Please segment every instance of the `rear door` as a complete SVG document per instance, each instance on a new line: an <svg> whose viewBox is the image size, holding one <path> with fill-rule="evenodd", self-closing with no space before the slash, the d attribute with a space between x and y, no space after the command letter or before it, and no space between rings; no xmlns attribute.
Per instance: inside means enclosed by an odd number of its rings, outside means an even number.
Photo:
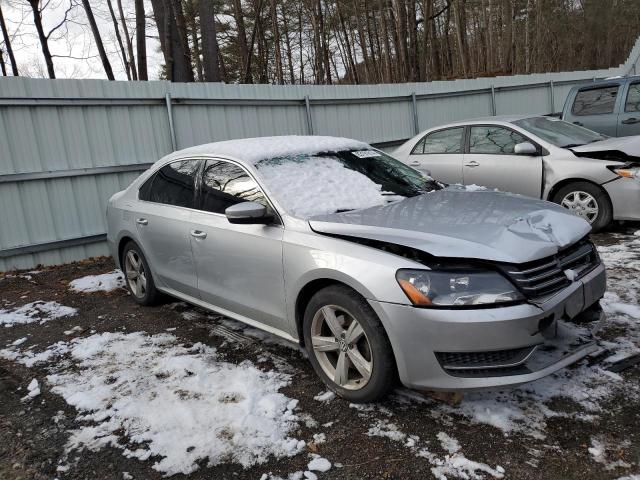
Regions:
<svg viewBox="0 0 640 480"><path fill-rule="evenodd" d="M189 232L191 219L196 200L195 182L198 177L200 162L196 160L181 160L165 165L140 188L138 206L135 218L139 239L144 253L160 285L194 297L198 296L196 271L191 249Z"/></svg>
<svg viewBox="0 0 640 480"><path fill-rule="evenodd" d="M288 325L285 321L285 298L282 248L283 226L277 221L269 225L251 224L230 224L224 213L227 207L245 201L253 201L264 204L269 209L273 210L258 184L246 170L237 164L223 160L207 160L202 175L199 211L193 213L190 233L193 254L197 264L198 288L202 299L210 304L288 332Z"/></svg>
<svg viewBox="0 0 640 480"><path fill-rule="evenodd" d="M431 132L424 137L415 145L408 158L408 164L414 168L430 175L437 180L446 183L463 183L462 172L464 127L454 127Z"/></svg>
<svg viewBox="0 0 640 480"><path fill-rule="evenodd" d="M542 162L541 151L536 155L518 155L513 152L516 144L524 142L536 143L514 130L500 125L473 125L468 127L468 145L465 151L463 176L465 186L474 184L498 189L502 191L517 193L536 198L541 198L542 184Z"/></svg>
<svg viewBox="0 0 640 480"><path fill-rule="evenodd" d="M618 82L603 84L584 87L579 89L574 98L571 107L563 119L573 123L610 136L617 136L618 107L617 109L619 93L623 89Z"/></svg>
<svg viewBox="0 0 640 480"><path fill-rule="evenodd" d="M617 136L623 136L640 135L640 81L634 81L629 83L625 89L624 100L621 110L621 112L618 117Z"/></svg>

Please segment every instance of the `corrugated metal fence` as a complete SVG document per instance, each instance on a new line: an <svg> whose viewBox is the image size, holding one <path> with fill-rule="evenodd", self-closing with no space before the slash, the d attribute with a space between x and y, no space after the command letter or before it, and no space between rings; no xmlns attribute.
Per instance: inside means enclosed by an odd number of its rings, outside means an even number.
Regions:
<svg viewBox="0 0 640 480"><path fill-rule="evenodd" d="M166 82L111 82L99 80L47 80L6 77L0 78L0 271L62 263L107 253L104 237L106 200L115 192L124 188L148 165L171 151L202 143L233 138L286 134L314 134L346 136L363 140L384 148L392 146L431 126L471 117L518 113L544 114L560 111L569 89L575 85L610 76L634 74L640 70L640 38L621 67L604 70L391 85L349 86L297 86L198 84L174 84Z"/></svg>

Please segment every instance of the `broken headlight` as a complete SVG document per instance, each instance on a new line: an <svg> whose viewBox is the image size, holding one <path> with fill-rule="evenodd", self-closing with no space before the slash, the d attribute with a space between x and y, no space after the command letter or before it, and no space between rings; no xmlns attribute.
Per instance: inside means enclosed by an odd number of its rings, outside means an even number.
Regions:
<svg viewBox="0 0 640 480"><path fill-rule="evenodd" d="M626 164L621 166L619 165L611 165L607 167L616 174L622 177L635 179L636 181L640 181L640 164Z"/></svg>
<svg viewBox="0 0 640 480"><path fill-rule="evenodd" d="M496 272L484 270L424 270L402 269L396 273L397 281L404 292L414 305L426 307L457 307L509 303L524 300L524 296L505 278Z"/></svg>

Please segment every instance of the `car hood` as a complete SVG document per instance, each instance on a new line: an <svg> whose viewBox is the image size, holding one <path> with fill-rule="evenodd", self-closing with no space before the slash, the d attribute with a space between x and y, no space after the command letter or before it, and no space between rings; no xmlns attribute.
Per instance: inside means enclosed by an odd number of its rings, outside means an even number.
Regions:
<svg viewBox="0 0 640 480"><path fill-rule="evenodd" d="M620 152L625 155L631 157L640 157L640 136L631 136L627 137L610 138L603 140L594 142L580 146L570 148L570 150L579 156L588 156L588 154L598 152Z"/></svg>
<svg viewBox="0 0 640 480"><path fill-rule="evenodd" d="M320 233L370 239L411 247L438 257L462 258L514 263L523 263L555 254L558 250L574 243L588 234L591 228L588 222L567 212L564 208L546 201L537 200L518 195L493 191L468 191L461 189L448 188L406 199L389 205L348 212L323 215L310 218L309 223L313 231Z"/></svg>

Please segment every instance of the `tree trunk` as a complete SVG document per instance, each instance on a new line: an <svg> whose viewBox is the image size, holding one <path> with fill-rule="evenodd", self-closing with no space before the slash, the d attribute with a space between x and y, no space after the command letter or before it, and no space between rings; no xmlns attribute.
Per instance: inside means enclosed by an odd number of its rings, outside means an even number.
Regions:
<svg viewBox="0 0 640 480"><path fill-rule="evenodd" d="M89 2L89 0L82 0L82 3L97 47L102 64L108 79L111 80L115 80L111 65L105 50L99 30Z"/></svg>
<svg viewBox="0 0 640 480"><path fill-rule="evenodd" d="M358 4L359 0L354 0L353 2L359 43L365 69L365 79L366 83L373 83L372 67L369 56L367 52L365 34L365 30L362 21L360 11Z"/></svg>
<svg viewBox="0 0 640 480"><path fill-rule="evenodd" d="M246 73L247 65L250 65L248 45L247 44L246 32L243 13L240 0L234 0L233 5L233 10L237 28L236 38L238 43L238 47L240 55L240 62ZM247 76L245 72L244 79L245 83L252 83L246 80ZM242 81L241 77L240 81Z"/></svg>
<svg viewBox="0 0 640 480"><path fill-rule="evenodd" d="M50 79L56 79L55 72L51 54L48 45L48 39L44 32L41 16L41 13L39 8L40 0L29 0L29 3L32 9L34 19L34 23L37 31L48 73Z"/></svg>
<svg viewBox="0 0 640 480"><path fill-rule="evenodd" d="M146 46L146 20L144 6L144 0L135 0L136 32L136 41L138 72L138 76L139 80L148 80Z"/></svg>
<svg viewBox="0 0 640 480"><path fill-rule="evenodd" d="M186 75L186 79L182 81L194 81L191 52L188 40L188 30L182 4L182 0L170 0L170 4L173 15L173 27L175 27L177 31L177 38L179 42L180 48L176 50L176 54L173 60L177 62L176 58L180 58L182 66Z"/></svg>
<svg viewBox="0 0 640 480"><path fill-rule="evenodd" d="M272 31L274 48L274 52L276 75L276 80L278 84L284 84L284 78L282 60L280 31L279 33L277 10L277 0L271 0L270 5L271 9L270 9L272 24Z"/></svg>
<svg viewBox="0 0 640 480"><path fill-rule="evenodd" d="M210 82L220 82L219 53L219 48L216 35L214 4L214 0L200 0L200 25L202 37L202 46L204 77L205 81Z"/></svg>
<svg viewBox="0 0 640 480"><path fill-rule="evenodd" d="M112 0L107 0L107 3L111 18L113 23L117 41L120 49L127 79L130 81L132 79L130 66L122 39L120 33L118 23L112 4Z"/></svg>
<svg viewBox="0 0 640 480"><path fill-rule="evenodd" d="M346 52L348 59L349 69L351 73L352 80L355 84L359 84L359 75L357 69L356 61L355 61L351 43L350 37L346 27L345 21L340 5L340 1L336 2L338 18L339 24L345 38L344 41Z"/></svg>
<svg viewBox="0 0 640 480"><path fill-rule="evenodd" d="M2 31L5 46L9 60L11 64L13 76L19 76L19 74L10 39L6 26L1 6L0 4L0 27ZM6 68L3 59L3 72L6 77Z"/></svg>
<svg viewBox="0 0 640 480"><path fill-rule="evenodd" d="M122 5L122 0L117 0L117 3L120 17L127 46L129 59L129 67L130 67L133 80L138 80L137 69L136 70L135 58L132 44L132 40L130 36L124 12Z"/></svg>
<svg viewBox="0 0 640 480"><path fill-rule="evenodd" d="M2 76L7 76L7 73L4 58L4 54L1 48L0 50L0 69L2 73Z"/></svg>
<svg viewBox="0 0 640 480"><path fill-rule="evenodd" d="M165 60L165 66L167 79L173 82L194 82L193 70L190 59L190 55L183 49L184 42L180 40L176 22L172 7L168 0L152 0L154 16L159 33L161 49Z"/></svg>
<svg viewBox="0 0 640 480"><path fill-rule="evenodd" d="M202 22L202 18L200 18L200 28L198 24L198 17L202 16L196 13L196 9L195 0L189 0L184 4L185 10L185 19L187 23L189 33L191 40L193 51L192 57L194 61L197 80L203 82L205 78L203 70L203 65L201 60L202 52L198 35L199 28L203 29ZM200 6L202 6L203 2L199 2Z"/></svg>
<svg viewBox="0 0 640 480"><path fill-rule="evenodd" d="M409 81L414 82L418 81L419 75L418 39L416 11L416 4L415 0L409 0L408 4L407 21L409 36Z"/></svg>
<svg viewBox="0 0 640 480"><path fill-rule="evenodd" d="M257 4L254 0L255 20L254 27L252 31L251 38L247 53L244 76L244 83L252 83L253 81L251 70L251 63L256 36L260 22L260 18L262 7L263 0L257 0Z"/></svg>
<svg viewBox="0 0 640 480"><path fill-rule="evenodd" d="M466 40L466 21L465 8L463 0L455 0L454 9L456 28L456 35L458 47L460 62L461 64L463 77L467 78L470 74L469 63L469 57Z"/></svg>
<svg viewBox="0 0 640 480"><path fill-rule="evenodd" d="M287 13L284 9L284 4L281 7L281 12L283 20L284 33L285 41L286 51L288 62L288 66L290 78L290 84L294 84L295 82L294 66L292 54L292 50L291 43L289 35L290 33L289 26L287 18Z"/></svg>

